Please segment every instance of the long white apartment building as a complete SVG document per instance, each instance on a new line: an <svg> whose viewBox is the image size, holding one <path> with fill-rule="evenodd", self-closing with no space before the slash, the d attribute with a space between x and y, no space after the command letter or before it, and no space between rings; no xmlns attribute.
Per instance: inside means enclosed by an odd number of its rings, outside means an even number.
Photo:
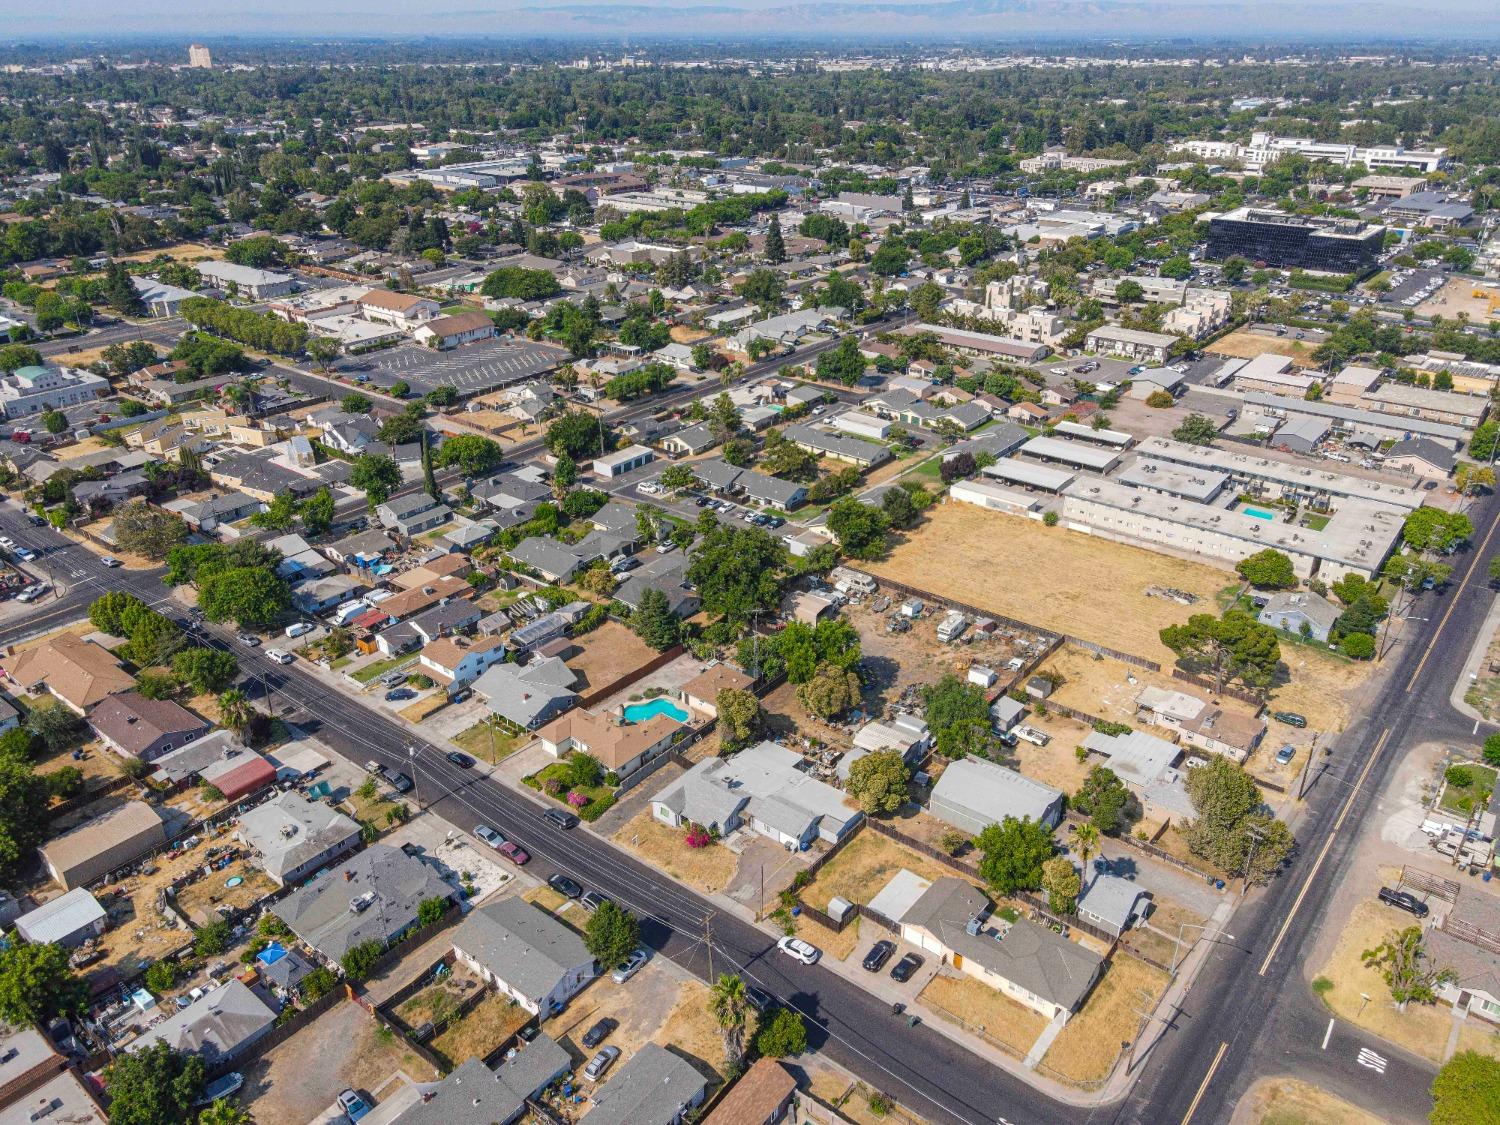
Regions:
<svg viewBox="0 0 1500 1125"><path fill-rule="evenodd" d="M1399 145L1360 146L1337 142L1323 142L1308 138L1280 137L1268 132L1253 132L1249 144L1217 140L1187 140L1172 146L1172 151L1187 152L1200 159L1215 161L1238 161L1249 171L1256 172L1286 155L1301 155L1312 161L1326 161L1344 167L1354 164L1362 164L1372 170L1408 170L1426 173L1437 171L1451 163L1445 149L1409 150Z"/></svg>

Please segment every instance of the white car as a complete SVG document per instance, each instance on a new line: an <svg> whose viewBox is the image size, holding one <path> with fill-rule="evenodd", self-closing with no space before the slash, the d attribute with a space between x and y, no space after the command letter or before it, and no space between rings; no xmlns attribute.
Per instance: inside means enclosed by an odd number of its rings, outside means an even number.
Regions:
<svg viewBox="0 0 1500 1125"><path fill-rule="evenodd" d="M805 965L814 965L819 959L822 953L817 948L799 938L788 936L780 939L777 944L777 948L783 953Z"/></svg>
<svg viewBox="0 0 1500 1125"><path fill-rule="evenodd" d="M100 561L103 566L110 569L122 567L122 563L117 559L112 556L101 556Z"/></svg>
<svg viewBox="0 0 1500 1125"><path fill-rule="evenodd" d="M506 842L503 836L487 825L481 824L474 828L473 835L491 848L498 849Z"/></svg>
<svg viewBox="0 0 1500 1125"><path fill-rule="evenodd" d="M288 665L294 662L294 656L290 653L281 650L273 649L267 649L265 655L270 659L280 665Z"/></svg>

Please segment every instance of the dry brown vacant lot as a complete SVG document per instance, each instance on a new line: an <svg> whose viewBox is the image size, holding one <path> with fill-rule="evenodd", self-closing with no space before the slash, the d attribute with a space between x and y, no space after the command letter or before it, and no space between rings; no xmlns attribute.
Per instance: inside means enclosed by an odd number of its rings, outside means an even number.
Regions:
<svg viewBox="0 0 1500 1125"><path fill-rule="evenodd" d="M1082 1008L1059 1033L1042 1061L1049 1067L1074 1081L1089 1082L1108 1076L1123 1042L1134 1041L1142 1023L1137 1010L1148 1010L1154 1006L1166 987L1168 975L1133 957L1118 952Z"/></svg>
<svg viewBox="0 0 1500 1125"><path fill-rule="evenodd" d="M614 835L615 842L634 852L648 863L679 881L709 893L720 893L734 876L738 863L737 856L724 845L716 842L704 848L689 848L685 841L685 832L672 829L653 818L651 811L647 808L623 826Z"/></svg>
<svg viewBox="0 0 1500 1125"><path fill-rule="evenodd" d="M625 626L615 621L609 621L577 640L578 652L564 658L567 665L578 674L588 689L596 689L612 682L658 655Z"/></svg>
<svg viewBox="0 0 1500 1125"><path fill-rule="evenodd" d="M1264 354L1275 354L1290 357L1296 366L1309 367L1317 366L1311 355L1313 348L1305 341L1300 341L1290 334L1280 337L1273 335L1238 330L1206 347L1205 352L1210 354L1249 359Z"/></svg>
<svg viewBox="0 0 1500 1125"><path fill-rule="evenodd" d="M1174 656L1159 641L1161 628L1184 621L1193 611L1216 611L1215 594L1236 580L1228 571L986 510L963 503L947 503L933 509L926 524L895 547L888 559L869 566L875 574L1046 628L1169 664ZM1145 595L1151 585L1180 589L1200 596L1200 607L1188 607L1169 600Z"/></svg>
<svg viewBox="0 0 1500 1125"><path fill-rule="evenodd" d="M1382 1119L1309 1084L1290 1078L1264 1079L1254 1085L1240 1102L1232 1119L1233 1125L1378 1125Z"/></svg>

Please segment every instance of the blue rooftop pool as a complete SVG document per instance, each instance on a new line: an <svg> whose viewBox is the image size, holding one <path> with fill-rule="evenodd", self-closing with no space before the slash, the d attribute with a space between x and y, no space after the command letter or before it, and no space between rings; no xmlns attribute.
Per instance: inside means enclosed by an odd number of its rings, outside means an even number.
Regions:
<svg viewBox="0 0 1500 1125"><path fill-rule="evenodd" d="M1269 521L1275 520L1276 516L1275 513L1261 509L1252 507L1244 507L1240 509L1242 513L1253 518Z"/></svg>

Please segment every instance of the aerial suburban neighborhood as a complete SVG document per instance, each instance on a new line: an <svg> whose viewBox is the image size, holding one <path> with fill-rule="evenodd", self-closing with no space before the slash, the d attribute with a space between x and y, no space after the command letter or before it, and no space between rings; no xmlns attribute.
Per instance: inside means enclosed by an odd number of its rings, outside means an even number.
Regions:
<svg viewBox="0 0 1500 1125"><path fill-rule="evenodd" d="M1049 11L982 5L562 5L407 15L253 3L218 15L128 0L87 27L40 10L0 24L0 1122L146 1125L826 1125L1120 1122L1500 1125L1500 499L1500 129L1493 69L1500 16L1461 0L1461 47L1385 3L1335 3L1304 30L1265 11L1062 4Z"/></svg>

